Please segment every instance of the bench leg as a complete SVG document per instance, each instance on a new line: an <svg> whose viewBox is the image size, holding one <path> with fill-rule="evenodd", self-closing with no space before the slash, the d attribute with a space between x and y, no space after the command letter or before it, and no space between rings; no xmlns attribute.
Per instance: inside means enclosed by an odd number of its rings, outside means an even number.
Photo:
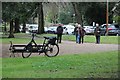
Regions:
<svg viewBox="0 0 120 80"><path fill-rule="evenodd" d="M19 53L17 53L17 57L20 57Z"/></svg>
<svg viewBox="0 0 120 80"><path fill-rule="evenodd" d="M14 52L13 51L10 55L11 58L13 53L14 58L15 56Z"/></svg>

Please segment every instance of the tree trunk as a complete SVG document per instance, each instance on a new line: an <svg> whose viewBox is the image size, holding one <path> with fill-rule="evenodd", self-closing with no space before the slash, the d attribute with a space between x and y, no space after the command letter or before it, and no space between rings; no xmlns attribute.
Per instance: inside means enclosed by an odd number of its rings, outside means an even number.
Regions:
<svg viewBox="0 0 120 80"><path fill-rule="evenodd" d="M4 30L3 31L5 34L6 36L7 32L6 23L6 19L4 25Z"/></svg>
<svg viewBox="0 0 120 80"><path fill-rule="evenodd" d="M10 33L8 38L14 38L13 29L13 20L11 20L10 23Z"/></svg>
<svg viewBox="0 0 120 80"><path fill-rule="evenodd" d="M20 29L19 24L19 19L17 17L15 20L15 33L19 33L20 32L19 27Z"/></svg>
<svg viewBox="0 0 120 80"><path fill-rule="evenodd" d="M4 27L4 31L6 34L7 30L6 25L6 21L5 19Z"/></svg>
<svg viewBox="0 0 120 80"><path fill-rule="evenodd" d="M27 23L23 22L23 26L22 31L24 34L26 31L26 24Z"/></svg>
<svg viewBox="0 0 120 80"><path fill-rule="evenodd" d="M38 5L38 34L40 34L44 33L44 20L43 7L42 2L39 2Z"/></svg>
<svg viewBox="0 0 120 80"><path fill-rule="evenodd" d="M75 15L75 16L77 23L81 24L83 27L82 15L79 10L79 3L75 2L72 3L74 9Z"/></svg>

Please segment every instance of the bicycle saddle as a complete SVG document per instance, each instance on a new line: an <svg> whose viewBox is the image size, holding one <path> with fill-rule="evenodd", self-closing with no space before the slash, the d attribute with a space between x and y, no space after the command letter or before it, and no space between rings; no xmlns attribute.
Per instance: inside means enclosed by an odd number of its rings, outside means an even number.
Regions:
<svg viewBox="0 0 120 80"><path fill-rule="evenodd" d="M49 37L44 36L45 39L49 39Z"/></svg>
<svg viewBox="0 0 120 80"><path fill-rule="evenodd" d="M45 39L56 39L56 37L52 37L54 36L48 37L44 36Z"/></svg>

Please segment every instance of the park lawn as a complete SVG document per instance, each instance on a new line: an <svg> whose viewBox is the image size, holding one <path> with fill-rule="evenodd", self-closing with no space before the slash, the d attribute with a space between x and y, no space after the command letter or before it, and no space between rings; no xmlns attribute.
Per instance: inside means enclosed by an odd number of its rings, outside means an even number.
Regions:
<svg viewBox="0 0 120 80"><path fill-rule="evenodd" d="M120 44L119 42L120 36L101 36L101 43L104 44ZM85 35L84 38L84 42L89 43L95 43L95 36L93 35ZM75 35L63 35L63 40L74 41L75 41ZM41 36L57 36L54 34L44 34Z"/></svg>
<svg viewBox="0 0 120 80"><path fill-rule="evenodd" d="M23 59L24 58L3 58L2 61L2 77L5 78L118 78L118 51L112 51L110 52L105 52L95 53L77 54L63 55L50 58L50 57L43 56L31 57Z"/></svg>
<svg viewBox="0 0 120 80"><path fill-rule="evenodd" d="M2 78L2 58L0 58L0 78Z"/></svg>
<svg viewBox="0 0 120 80"><path fill-rule="evenodd" d="M101 36L101 43L104 44L120 44L118 40L119 40L120 37L116 36ZM89 43L95 43L95 36L91 35L85 35L84 38L84 42ZM63 40L75 41L75 35L63 35Z"/></svg>
<svg viewBox="0 0 120 80"><path fill-rule="evenodd" d="M120 42L118 41L120 37L116 36L101 36L101 43L104 44L118 44ZM95 36L85 36L85 42L88 42L95 43Z"/></svg>
<svg viewBox="0 0 120 80"><path fill-rule="evenodd" d="M0 38L0 42L4 44L9 44L11 40L14 44L26 44L30 42L32 37L30 34L18 33L14 34L15 36L15 38L8 38L7 39L8 35L2 38ZM37 35L37 37L35 37L36 44L37 43L42 44L44 40L44 36L57 36L53 34L43 34L41 35Z"/></svg>
<svg viewBox="0 0 120 80"><path fill-rule="evenodd" d="M5 44L10 44L10 41L14 42L12 43L15 44L26 44L30 42L31 40L31 38L2 38L2 43ZM39 39L35 40L37 42L35 43L40 43L40 45L43 41L43 39L37 40ZM1 39L1 38L0 37L0 39Z"/></svg>
<svg viewBox="0 0 120 80"><path fill-rule="evenodd" d="M23 44L27 43L31 40L31 36L29 34L17 33L16 35L15 33L15 38L0 38L1 41L2 39L2 43L9 43L9 41L13 41L13 43L20 44L24 43ZM119 40L120 36L119 37L117 36L101 36L101 43L104 44L120 44L118 40ZM89 43L95 43L95 36L91 35L86 35L84 38L84 42ZM37 43L42 43L44 38L42 37L45 36L56 36L56 34L40 34L42 35L37 35L39 38L36 39L35 37L35 39ZM63 40L74 41L75 41L75 35L63 35Z"/></svg>

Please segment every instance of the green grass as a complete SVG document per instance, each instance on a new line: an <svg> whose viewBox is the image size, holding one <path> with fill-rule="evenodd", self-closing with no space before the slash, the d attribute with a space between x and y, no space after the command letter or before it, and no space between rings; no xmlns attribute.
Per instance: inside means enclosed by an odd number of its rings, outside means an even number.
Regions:
<svg viewBox="0 0 120 80"><path fill-rule="evenodd" d="M118 41L120 37L116 36L101 36L101 43L104 44L118 44L119 41ZM84 42L91 43L95 43L95 36L86 35L84 38ZM75 35L63 35L63 40L75 41Z"/></svg>
<svg viewBox="0 0 120 80"><path fill-rule="evenodd" d="M9 43L9 41L13 41L13 43L18 43L16 44L23 43L28 43L31 39L31 35L20 33L19 34L15 34L15 37L17 38L10 38L12 39L7 38L0 38L0 41L2 39L2 43ZM119 40L120 37L116 36L101 36L101 43L104 44L120 44L118 40ZM89 43L95 43L95 36L91 35L86 35L84 38L84 42ZM36 38L37 43L42 43L44 38L42 37L45 36L57 36L54 34L44 34L40 35L36 35L41 38L37 39ZM75 41L75 35L63 35L63 40L74 41ZM24 38L27 37L29 38Z"/></svg>
<svg viewBox="0 0 120 80"><path fill-rule="evenodd" d="M113 51L109 52L97 53L89 54L91 53L85 54L79 54L63 55L50 58L45 56L31 57L25 59L21 58L3 58L2 61L3 62L2 67L3 72L2 73L2 77L5 78L93 78L116 78L118 77L117 72L118 74L118 51Z"/></svg>
<svg viewBox="0 0 120 80"><path fill-rule="evenodd" d="M0 78L2 78L2 58L0 58Z"/></svg>
<svg viewBox="0 0 120 80"><path fill-rule="evenodd" d="M104 44L118 44L118 38L120 37L116 36L101 36L101 43ZM85 42L90 42L95 43L95 36L85 36Z"/></svg>
<svg viewBox="0 0 120 80"><path fill-rule="evenodd" d="M9 42L12 41L13 43L14 44L26 44L31 41L31 38L2 38L2 43L7 44L11 43ZM39 39L35 40L37 44L38 43L42 43L43 41L43 39L41 39L37 40ZM0 39L1 39L1 38L0 37Z"/></svg>
<svg viewBox="0 0 120 80"><path fill-rule="evenodd" d="M32 36L29 34L19 33L14 34L15 36L15 38L6 38L9 36L7 35L4 36L6 37L0 38L0 41L4 44L9 44L10 42L11 41L16 44L26 44L31 41ZM38 38L35 37L36 44L37 43L41 43L39 44L43 43L44 39L43 37L46 36L57 36L53 34L43 34L41 35L37 35Z"/></svg>

